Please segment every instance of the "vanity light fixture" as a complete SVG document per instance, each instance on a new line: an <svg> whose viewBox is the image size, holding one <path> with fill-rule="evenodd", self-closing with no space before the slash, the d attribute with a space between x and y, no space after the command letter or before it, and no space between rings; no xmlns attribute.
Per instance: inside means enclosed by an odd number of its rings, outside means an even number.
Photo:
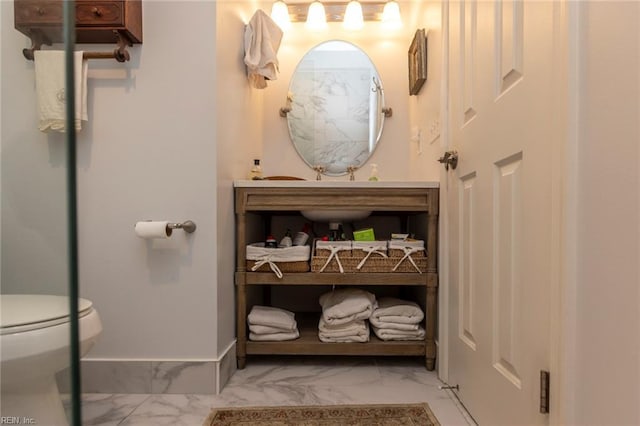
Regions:
<svg viewBox="0 0 640 426"><path fill-rule="evenodd" d="M361 29L366 21L381 21L385 29L396 29L402 26L399 6L397 0L362 2L355 0L348 2L328 2L323 5L319 0L315 0L311 3L286 3L282 0L278 0L273 4L271 17L283 30L288 29L292 22L305 22L306 28L314 30L326 29L328 22L342 22L346 29ZM288 13L283 12L285 7Z"/></svg>
<svg viewBox="0 0 640 426"><path fill-rule="evenodd" d="M291 28L291 23L288 8L285 2L281 0L279 0L272 4L271 17L276 24L280 27L283 32Z"/></svg>
<svg viewBox="0 0 640 426"><path fill-rule="evenodd" d="M351 0L348 4L346 8L343 21L343 25L346 29L353 30L357 30L361 29L364 25L362 7L359 1L355 0Z"/></svg>
<svg viewBox="0 0 640 426"><path fill-rule="evenodd" d="M396 0L391 0L386 3L384 7L382 19L382 23L385 28L392 29L397 29L402 27L402 23L399 6Z"/></svg>
<svg viewBox="0 0 640 426"><path fill-rule="evenodd" d="M307 17L305 25L306 28L312 30L321 30L327 28L326 14L324 6L321 2L316 0L309 5Z"/></svg>

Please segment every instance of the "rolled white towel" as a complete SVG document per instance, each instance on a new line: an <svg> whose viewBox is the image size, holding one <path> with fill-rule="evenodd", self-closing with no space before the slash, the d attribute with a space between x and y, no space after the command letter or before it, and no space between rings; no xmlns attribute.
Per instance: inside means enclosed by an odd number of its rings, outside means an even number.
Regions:
<svg viewBox="0 0 640 426"><path fill-rule="evenodd" d="M379 321L386 322L410 324L416 324L421 322L424 318L424 314L419 305L414 302L399 299L391 297L381 297L378 301L377 307L373 312L371 316Z"/></svg>
<svg viewBox="0 0 640 426"><path fill-rule="evenodd" d="M323 337L328 338L337 338L359 336L369 336L369 328L365 320L361 320L355 321L345 324L335 326L327 324L321 316L318 327L319 329L319 336L322 340Z"/></svg>
<svg viewBox="0 0 640 426"><path fill-rule="evenodd" d="M371 325L380 328L394 329L398 330L413 331L418 330L419 324L415 324L399 323L393 322L381 321L372 315L369 319Z"/></svg>
<svg viewBox="0 0 640 426"><path fill-rule="evenodd" d="M283 330L292 331L297 330L297 324L295 320L295 316L292 312L279 308L264 306L259 306L257 305L252 308L248 316L248 321L249 325L259 325L275 327Z"/></svg>
<svg viewBox="0 0 640 426"><path fill-rule="evenodd" d="M296 328L296 330L289 332L283 333L261 334L250 333L249 338L252 341L280 341L293 340L299 338L299 332Z"/></svg>
<svg viewBox="0 0 640 426"><path fill-rule="evenodd" d="M334 325L345 324L354 321L368 319L376 306L375 296L371 293L360 289L348 288L331 291L320 296L319 302L323 310L322 316L327 324Z"/></svg>
<svg viewBox="0 0 640 426"><path fill-rule="evenodd" d="M372 327L373 330L376 336L382 340L405 340L409 341L418 340L423 340L425 335L425 330L421 327L415 331L411 331L399 330L384 328Z"/></svg>

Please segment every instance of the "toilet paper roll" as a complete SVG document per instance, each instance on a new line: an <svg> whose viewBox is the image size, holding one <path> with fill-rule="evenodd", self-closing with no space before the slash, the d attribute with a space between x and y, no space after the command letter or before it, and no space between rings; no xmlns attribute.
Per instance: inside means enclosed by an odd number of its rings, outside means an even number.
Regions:
<svg viewBox="0 0 640 426"><path fill-rule="evenodd" d="M170 237L172 233L172 229L168 227L168 221L144 221L140 222L137 222L135 226L135 232L138 237L147 239L152 238L157 238L166 239Z"/></svg>

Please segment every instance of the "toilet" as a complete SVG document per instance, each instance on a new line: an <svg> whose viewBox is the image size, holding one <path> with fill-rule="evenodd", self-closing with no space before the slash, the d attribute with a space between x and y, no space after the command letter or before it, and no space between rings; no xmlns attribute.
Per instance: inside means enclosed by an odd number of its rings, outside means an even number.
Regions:
<svg viewBox="0 0 640 426"><path fill-rule="evenodd" d="M12 295L2 294L0 298L0 398L0 415L4 418L19 418L24 423L30 419L32 424L67 425L68 423L55 378L56 373L70 366L70 322L68 297L47 295ZM80 356L85 355L95 343L102 330L101 321L91 301L79 298L78 303Z"/></svg>

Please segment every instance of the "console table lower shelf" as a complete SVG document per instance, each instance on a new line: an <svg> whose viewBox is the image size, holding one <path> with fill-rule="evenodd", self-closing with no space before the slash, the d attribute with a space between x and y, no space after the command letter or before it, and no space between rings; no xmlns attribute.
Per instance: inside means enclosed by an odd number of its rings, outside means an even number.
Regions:
<svg viewBox="0 0 640 426"><path fill-rule="evenodd" d="M296 314L300 336L297 340L268 342L247 340L243 342L239 340L237 344L245 346L245 355L317 355L362 356L424 356L427 370L432 371L435 367L435 342L426 340L416 341L382 341L371 331L369 342L363 343L356 342L352 343L328 343L320 341L318 337L318 314ZM241 369L245 367L246 357L238 356L238 367Z"/></svg>

